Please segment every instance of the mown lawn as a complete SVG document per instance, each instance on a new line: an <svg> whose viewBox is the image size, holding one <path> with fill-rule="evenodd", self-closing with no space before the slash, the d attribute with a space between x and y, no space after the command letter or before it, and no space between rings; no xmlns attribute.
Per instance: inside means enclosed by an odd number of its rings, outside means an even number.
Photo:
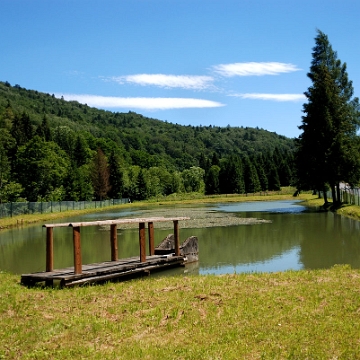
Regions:
<svg viewBox="0 0 360 360"><path fill-rule="evenodd" d="M0 359L232 359L360 359L360 271L344 266L336 266L329 270L297 271L263 274L242 274L218 276L160 277L142 279L125 282L69 289L26 288L20 285L18 276L0 273Z"/></svg>

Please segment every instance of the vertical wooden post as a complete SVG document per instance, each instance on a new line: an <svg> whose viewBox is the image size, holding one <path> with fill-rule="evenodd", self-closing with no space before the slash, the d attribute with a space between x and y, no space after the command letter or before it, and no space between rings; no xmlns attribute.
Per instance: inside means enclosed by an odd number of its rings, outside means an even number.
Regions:
<svg viewBox="0 0 360 360"><path fill-rule="evenodd" d="M47 227L46 230L46 272L52 272L53 270L53 263L54 259L53 252L53 228L51 227Z"/></svg>
<svg viewBox="0 0 360 360"><path fill-rule="evenodd" d="M116 261L118 260L118 256L117 237L117 226L116 224L112 224L111 227L110 235L111 251L111 261Z"/></svg>
<svg viewBox="0 0 360 360"><path fill-rule="evenodd" d="M146 260L146 253L145 234L145 223L139 223L139 238L140 256L140 262L145 262Z"/></svg>
<svg viewBox="0 0 360 360"><path fill-rule="evenodd" d="M80 228L81 227L74 227L73 230L73 238L74 258L74 273L77 274L81 274L82 272L82 268L81 249Z"/></svg>
<svg viewBox="0 0 360 360"><path fill-rule="evenodd" d="M149 222L148 224L148 228L149 246L149 255L154 255L155 252L154 247L154 226L153 222Z"/></svg>
<svg viewBox="0 0 360 360"><path fill-rule="evenodd" d="M175 254L176 256L180 256L180 244L179 233L179 229L178 220L175 220L173 221L174 225L174 231L175 249Z"/></svg>

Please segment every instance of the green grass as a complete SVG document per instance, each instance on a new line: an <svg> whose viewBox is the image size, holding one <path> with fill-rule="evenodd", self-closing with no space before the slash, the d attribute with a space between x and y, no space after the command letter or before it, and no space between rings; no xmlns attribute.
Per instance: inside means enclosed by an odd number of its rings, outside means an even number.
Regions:
<svg viewBox="0 0 360 360"><path fill-rule="evenodd" d="M343 266L336 266L329 270L300 271L266 274L244 274L217 276L171 277L139 279L127 282L60 290L36 288L28 289L20 286L18 276L0 273L0 359L71 359L75 358L98 359L360 359L360 272Z"/></svg>
<svg viewBox="0 0 360 360"><path fill-rule="evenodd" d="M358 220L360 220L360 207L356 205L344 204L342 204L340 208L337 208L334 212L340 215L344 216ZM303 204L306 206L313 207L321 208L324 204L324 200L320 198L310 198L305 200ZM331 202L329 202L327 209L331 208Z"/></svg>

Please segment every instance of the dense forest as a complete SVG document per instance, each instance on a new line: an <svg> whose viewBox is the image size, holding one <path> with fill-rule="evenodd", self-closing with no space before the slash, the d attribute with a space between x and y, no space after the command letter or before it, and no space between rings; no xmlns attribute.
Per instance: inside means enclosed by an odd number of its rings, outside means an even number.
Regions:
<svg viewBox="0 0 360 360"><path fill-rule="evenodd" d="M7 82L0 82L0 202L35 201L87 200L126 197L136 200L182 192L202 192L207 194L230 193L246 193L278 189L294 183L294 140L262 129L245 127L185 126L145 117L134 112L123 113L100 110L74 101L66 101L49 94L23 88L18 85L13 86Z"/></svg>

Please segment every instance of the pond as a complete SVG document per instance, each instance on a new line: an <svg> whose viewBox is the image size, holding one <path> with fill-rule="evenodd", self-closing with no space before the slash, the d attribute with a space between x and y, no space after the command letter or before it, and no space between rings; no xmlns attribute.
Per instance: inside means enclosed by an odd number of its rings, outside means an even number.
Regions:
<svg viewBox="0 0 360 360"><path fill-rule="evenodd" d="M118 210L94 213L60 220L56 222L79 221L89 221L129 217L152 216L189 216L192 220L180 223L180 240L185 240L188 236L195 235L199 240L199 262L181 268L165 271L167 275L188 273L201 274L217 274L251 272L269 272L304 269L329 268L336 264L349 264L354 268L360 268L360 242L359 238L360 222L331 213L310 211L298 201L262 201L241 203L223 203L193 206L152 206L145 208L137 208L131 204L124 210ZM0 270L18 274L41 271L45 271L45 247L46 231L40 224L12 229L0 232ZM83 264L110 260L109 228L93 226L81 228L82 246ZM73 265L72 228L54 228L54 268L61 268ZM122 227L118 231L118 247L119 257L138 256L138 229ZM155 244L160 243L172 230L172 222L157 227L155 222Z"/></svg>

